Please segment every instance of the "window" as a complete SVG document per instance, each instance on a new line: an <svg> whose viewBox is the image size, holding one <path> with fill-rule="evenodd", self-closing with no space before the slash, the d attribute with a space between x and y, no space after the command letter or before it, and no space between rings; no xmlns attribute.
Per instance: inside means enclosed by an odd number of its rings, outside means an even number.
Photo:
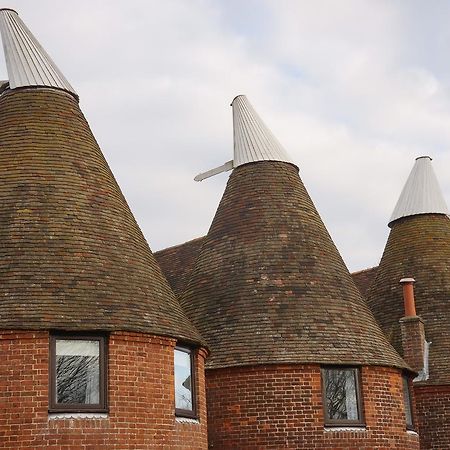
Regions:
<svg viewBox="0 0 450 450"><path fill-rule="evenodd" d="M190 417L196 417L195 391L194 360L194 356L191 350L183 347L176 347L174 353L174 367L175 389L175 412L177 416Z"/></svg>
<svg viewBox="0 0 450 450"><path fill-rule="evenodd" d="M325 425L335 426L358 425L363 425L362 406L360 388L360 371L358 368L346 367L327 367L322 369L323 398L324 404Z"/></svg>
<svg viewBox="0 0 450 450"><path fill-rule="evenodd" d="M55 335L50 337L50 376L49 403L51 412L106 412L106 407L106 340L104 336Z"/></svg>
<svg viewBox="0 0 450 450"><path fill-rule="evenodd" d="M405 376L403 376L403 393L405 409L406 427L409 430L413 430L414 428L413 416L412 411L412 405L408 378Z"/></svg>

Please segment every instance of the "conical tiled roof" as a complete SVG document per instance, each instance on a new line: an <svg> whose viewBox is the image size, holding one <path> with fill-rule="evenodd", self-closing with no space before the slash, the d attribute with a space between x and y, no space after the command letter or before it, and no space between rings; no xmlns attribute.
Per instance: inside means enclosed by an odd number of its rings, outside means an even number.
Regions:
<svg viewBox="0 0 450 450"><path fill-rule="evenodd" d="M450 383L450 328L450 220L447 215L433 212L421 213L407 216L390 223L391 231L374 281L368 293L368 304L388 337L400 353L402 354L400 329L398 321L404 315L402 289L399 283L401 278L412 277L416 280L415 288L416 312L424 320L426 339L431 341L429 363L430 376L428 384ZM418 191L419 186L415 186L418 197L425 196ZM422 184L423 189L427 189L426 184Z"/></svg>
<svg viewBox="0 0 450 450"><path fill-rule="evenodd" d="M258 161L237 167L232 173L208 234L205 239L187 287L181 298L183 307L210 346L212 352L208 364L208 368L291 362L371 364L404 367L404 362L389 344L354 284L298 175L296 167L289 163L276 161Z"/></svg>
<svg viewBox="0 0 450 450"><path fill-rule="evenodd" d="M0 329L128 330L171 336L192 342L201 342L198 333L186 317L156 262L95 140L74 96L58 88L38 87L6 90L0 97Z"/></svg>
<svg viewBox="0 0 450 450"><path fill-rule="evenodd" d="M432 159L428 156L423 156L416 159L414 166L409 176L396 205L390 220L390 224L396 220L404 217L421 214L435 213L440 214L448 214L448 208L443 196L437 179L431 164Z"/></svg>

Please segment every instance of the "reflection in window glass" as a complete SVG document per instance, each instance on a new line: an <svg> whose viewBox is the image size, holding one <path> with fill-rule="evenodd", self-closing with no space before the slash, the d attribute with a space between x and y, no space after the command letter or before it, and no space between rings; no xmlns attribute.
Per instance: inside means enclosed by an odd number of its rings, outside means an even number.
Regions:
<svg viewBox="0 0 450 450"><path fill-rule="evenodd" d="M174 355L175 377L175 408L181 410L193 411L192 379L191 366L191 353L187 350L175 349Z"/></svg>
<svg viewBox="0 0 450 450"><path fill-rule="evenodd" d="M100 393L100 370L99 363L100 341L56 339L56 403L61 404L98 404L100 401L99 391Z"/></svg>
<svg viewBox="0 0 450 450"><path fill-rule="evenodd" d="M357 376L358 372L356 368L340 369L336 369L324 369L324 383L326 402L326 412L327 418L333 421L356 421L360 420L360 414L358 409Z"/></svg>
<svg viewBox="0 0 450 450"><path fill-rule="evenodd" d="M406 423L407 430L408 429L413 429L413 420L411 404L410 392L409 390L408 379L405 377L403 377L403 393L405 409Z"/></svg>

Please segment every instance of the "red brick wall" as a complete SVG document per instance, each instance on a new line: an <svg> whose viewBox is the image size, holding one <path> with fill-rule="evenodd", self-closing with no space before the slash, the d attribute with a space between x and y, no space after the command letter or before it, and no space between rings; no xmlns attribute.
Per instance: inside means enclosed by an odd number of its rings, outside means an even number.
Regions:
<svg viewBox="0 0 450 450"><path fill-rule="evenodd" d="M414 389L416 401L417 416L420 433L421 450L437 450L450 449L450 385L426 386L419 386L415 385Z"/></svg>
<svg viewBox="0 0 450 450"><path fill-rule="evenodd" d="M311 365L274 365L210 370L206 372L208 419L210 449L315 449L319 448L352 450L373 449L402 449L415 450L419 448L418 435L406 432L401 374L398 370L378 367L364 367L362 371L362 386L367 430L349 431L324 431L320 367Z"/></svg>
<svg viewBox="0 0 450 450"><path fill-rule="evenodd" d="M169 449L192 449L198 450L207 448L204 379L204 352L199 350L197 374L200 423L180 423L175 420L174 411L173 339L163 338L137 333L114 332L109 337L109 403L110 411L107 418L95 419L48 419L48 332L1 332L0 337L0 449L23 450L49 449L74 450L115 449L119 450L152 448Z"/></svg>
<svg viewBox="0 0 450 450"><path fill-rule="evenodd" d="M425 334L425 330L423 320L418 316L411 316L407 317L400 318L401 335L403 354L403 358L412 369L419 372L423 369L424 363Z"/></svg>

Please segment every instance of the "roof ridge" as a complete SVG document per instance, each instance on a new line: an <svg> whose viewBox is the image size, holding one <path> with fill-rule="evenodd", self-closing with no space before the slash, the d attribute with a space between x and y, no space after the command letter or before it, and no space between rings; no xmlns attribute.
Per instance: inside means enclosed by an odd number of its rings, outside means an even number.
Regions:
<svg viewBox="0 0 450 450"><path fill-rule="evenodd" d="M203 239L206 238L206 234L205 236L201 236L196 238L191 239L187 241L177 244L154 251L154 254L165 251L175 249L177 248Z"/></svg>
<svg viewBox="0 0 450 450"><path fill-rule="evenodd" d="M367 272L374 269L378 268L378 266L371 266L373 267L364 268L366 269L361 269L357 271L351 272L351 275L359 274L362 273Z"/></svg>

